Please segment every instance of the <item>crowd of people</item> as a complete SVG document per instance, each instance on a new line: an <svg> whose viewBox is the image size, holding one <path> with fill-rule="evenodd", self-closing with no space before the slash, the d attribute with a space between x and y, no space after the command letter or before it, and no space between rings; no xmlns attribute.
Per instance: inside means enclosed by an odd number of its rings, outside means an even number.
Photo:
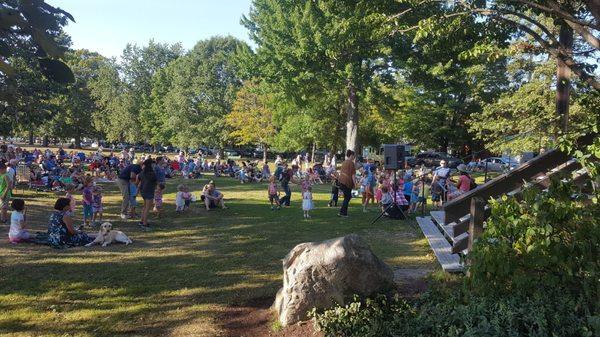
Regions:
<svg viewBox="0 0 600 337"><path fill-rule="evenodd" d="M27 222L25 200L11 197L19 179L25 179L29 186L44 191L51 191L62 195L56 201L48 225L48 231L43 237L47 244L56 247L81 246L93 241L93 237L86 234L84 229L98 226L103 219L102 183L116 183L122 196L120 218L125 219L139 219L139 226L145 230L150 229L149 216L152 210L160 219L163 209L163 193L166 187L166 179L178 175L186 179L200 178L206 170L213 170L222 174L230 169L231 162L221 166L218 160L214 162L205 161L202 157L191 159L182 159L180 155L173 160L166 157L137 156L134 149L124 150L118 153L112 151L106 156L101 149L90 153L72 151L68 153L61 147L54 151L47 149L43 151L36 149L29 151L13 145L0 144L0 222L6 225L10 220L9 241L13 243L27 242L34 239L27 229ZM217 207L226 208L223 195L215 186L215 182L211 181L203 187L200 198L207 211ZM185 212L194 198L186 185L182 184L178 188L176 199L176 212ZM82 208L83 224L79 226L73 225L78 204ZM137 213L137 197L142 199L140 214ZM8 208L13 210L8 218Z"/></svg>
<svg viewBox="0 0 600 337"><path fill-rule="evenodd" d="M139 227L145 231L152 227L148 219L153 211L157 219L163 214L163 196L167 179L179 175L185 180L202 178L207 172L217 177L228 176L243 183L268 181L267 194L272 211L292 205L292 186L298 186L302 200L301 206L305 218L309 218L315 206L313 200L313 185L332 184L328 207L337 207L341 193L343 200L339 206L339 216L347 218L350 201L353 197L360 197L363 213L372 208L392 217L393 205L407 213L415 212L418 207L426 201L425 190L429 191L434 206L457 197L476 186L465 165L458 165L458 179L453 179L445 161L437 168L432 171L419 167L396 171L386 169L373 160L359 160L353 151L349 150L345 153L345 159L338 168L335 155L326 154L323 162L311 163L306 155L297 155L289 163L279 156L275 159L275 168L272 173L268 162L252 162L214 159L210 160L201 154L190 156L181 151L172 159L165 156L138 156L133 149L104 154L102 150L90 153L72 151L68 153L61 147L55 151L34 149L30 152L19 147L4 144L0 146L0 222L5 223L9 221L7 209L11 208L9 239L14 243L27 241L33 238L27 230L27 210L24 199L10 199L17 180L17 167L23 173L26 168L31 186L36 186L63 194L56 202L48 226L47 243L56 247L85 245L94 239L84 232L84 228L97 226L103 219L103 191L101 183L115 182L122 196L120 215L121 219L139 219ZM199 201L207 211L216 208L226 208L224 196L216 187L213 180L203 187L198 201L186 183L178 184L175 200L175 210L178 214L187 212L192 202ZM83 212L83 225L76 228L74 221L77 205L81 205ZM138 215L138 196L143 200Z"/></svg>

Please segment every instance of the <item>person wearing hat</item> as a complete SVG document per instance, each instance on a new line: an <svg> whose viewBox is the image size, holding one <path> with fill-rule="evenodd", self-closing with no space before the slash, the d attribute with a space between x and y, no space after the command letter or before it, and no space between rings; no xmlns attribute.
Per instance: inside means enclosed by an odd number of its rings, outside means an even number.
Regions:
<svg viewBox="0 0 600 337"><path fill-rule="evenodd" d="M120 217L123 219L127 219L127 215L130 204L131 197L130 186L130 182L137 182L137 175L143 171L141 167L135 158L132 163L127 166L119 173L117 181L118 186L122 195L122 201Z"/></svg>
<svg viewBox="0 0 600 337"><path fill-rule="evenodd" d="M459 174L458 182L452 181L457 189L448 195L448 200L451 200L471 190L475 184L473 178L471 178L467 171L467 167L465 164L461 164L456 167Z"/></svg>
<svg viewBox="0 0 600 337"><path fill-rule="evenodd" d="M447 162L444 160L440 160L440 166L434 172L431 185L431 191L432 201L435 206L441 206L442 202L446 201L446 194L447 190L446 185L450 172L450 170L447 166Z"/></svg>

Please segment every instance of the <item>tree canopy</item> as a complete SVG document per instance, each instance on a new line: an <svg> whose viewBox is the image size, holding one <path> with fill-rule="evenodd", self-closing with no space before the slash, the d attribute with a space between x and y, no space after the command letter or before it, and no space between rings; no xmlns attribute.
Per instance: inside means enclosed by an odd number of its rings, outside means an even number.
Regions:
<svg viewBox="0 0 600 337"><path fill-rule="evenodd" d="M575 132L598 125L599 6L596 1L568 1L504 0L491 2L462 0L443 2L432 0L322 0L308 1L254 0L249 14L240 20L247 29L255 48L236 38L219 36L200 41L188 51L179 44L163 44L151 40L145 45L127 44L118 60L85 50L74 50L62 27L74 19L68 12L39 1L8 1L0 3L0 74L2 135L35 135L80 141L82 137L157 145L171 144L182 148L252 146L281 151L302 151L312 148L339 151L396 142L410 143L421 149L435 149L465 154L486 150L493 152L531 150L551 146L562 133ZM62 69L61 75L48 69Z"/></svg>

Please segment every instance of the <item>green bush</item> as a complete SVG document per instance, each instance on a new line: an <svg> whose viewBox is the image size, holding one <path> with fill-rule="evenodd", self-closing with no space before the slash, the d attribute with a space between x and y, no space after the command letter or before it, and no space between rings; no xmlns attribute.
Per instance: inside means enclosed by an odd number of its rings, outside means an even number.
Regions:
<svg viewBox="0 0 600 337"><path fill-rule="evenodd" d="M492 202L492 212L483 235L476 243L469 255L469 275L458 285L436 284L418 300L410 304L399 298L378 297L370 300L358 301L320 313L314 312L316 326L329 336L509 336L600 336L600 208L597 197L590 199L577 194L577 187L556 179L547 191L526 187L521 200L506 197L500 202Z"/></svg>
<svg viewBox="0 0 600 337"><path fill-rule="evenodd" d="M470 263L468 282L473 290L485 294L493 294L511 292L534 293L540 288L558 288L574 297L580 297L582 301L581 305L588 305L590 311L599 311L600 301L600 205L584 196L579 195L574 185L556 179L546 193L532 187L525 189L522 200L511 198L491 202L492 214L486 222L487 226L481 238L477 241L473 250L468 256Z"/></svg>
<svg viewBox="0 0 600 337"><path fill-rule="evenodd" d="M577 301L559 291L538 292L531 296L518 295L498 296L477 296L458 288L454 292L431 290L415 303L409 304L405 301L396 297L391 299L382 296L364 301L358 301L319 313L312 311L316 326L328 337L348 337L352 336L371 337L429 336L434 337L482 336L489 337L546 336L580 336L584 337L598 336L600 332L600 317L583 314L577 310Z"/></svg>

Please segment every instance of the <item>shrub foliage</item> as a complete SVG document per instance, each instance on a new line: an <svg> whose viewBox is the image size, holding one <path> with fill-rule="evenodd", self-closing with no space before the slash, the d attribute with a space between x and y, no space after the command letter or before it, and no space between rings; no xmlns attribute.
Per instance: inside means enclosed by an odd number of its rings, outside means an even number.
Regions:
<svg viewBox="0 0 600 337"><path fill-rule="evenodd" d="M529 186L518 199L514 197L491 203L492 212L483 235L476 243L469 255L469 273L458 285L436 284L431 286L429 291L411 303L397 297L391 298L383 296L351 303L321 313L313 312L316 326L328 336L594 336L600 335L600 207L597 196L592 198L579 193L576 186L563 180L554 180L546 191Z"/></svg>

